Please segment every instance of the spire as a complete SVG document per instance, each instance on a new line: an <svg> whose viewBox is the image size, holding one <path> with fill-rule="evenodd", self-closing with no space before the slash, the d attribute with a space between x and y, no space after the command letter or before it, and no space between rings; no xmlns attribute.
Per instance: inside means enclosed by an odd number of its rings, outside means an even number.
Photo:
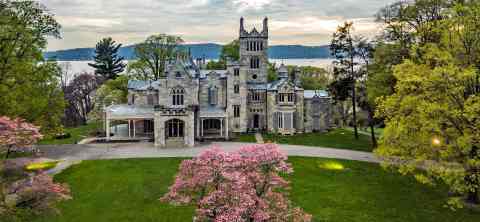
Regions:
<svg viewBox="0 0 480 222"><path fill-rule="evenodd" d="M244 19L242 16L240 19L240 33L243 33L245 31L244 24Z"/></svg>
<svg viewBox="0 0 480 222"><path fill-rule="evenodd" d="M268 19L266 16L263 21L263 29L262 33L266 35L268 35Z"/></svg>

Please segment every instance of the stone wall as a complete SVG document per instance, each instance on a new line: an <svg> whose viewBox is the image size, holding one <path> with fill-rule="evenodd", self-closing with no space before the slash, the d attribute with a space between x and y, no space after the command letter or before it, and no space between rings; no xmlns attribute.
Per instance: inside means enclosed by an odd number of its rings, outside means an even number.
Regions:
<svg viewBox="0 0 480 222"><path fill-rule="evenodd" d="M332 105L331 98L317 98L310 99L304 99L305 110L304 114L305 118L305 132L322 132L326 131L331 128L332 122Z"/></svg>

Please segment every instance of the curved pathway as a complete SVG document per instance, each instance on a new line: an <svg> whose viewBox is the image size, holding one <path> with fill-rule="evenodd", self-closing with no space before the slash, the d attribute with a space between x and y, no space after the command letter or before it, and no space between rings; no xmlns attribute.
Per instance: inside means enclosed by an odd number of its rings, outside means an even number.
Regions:
<svg viewBox="0 0 480 222"><path fill-rule="evenodd" d="M227 152L235 151L246 145L252 145L247 143L215 142L214 143L202 144L192 148L168 148L166 149L156 148L150 143L97 144L60 145L42 145L37 147L43 155L41 156L51 159L64 160L50 173L57 173L83 160L110 159L147 158L176 157L193 157L198 155L205 150L213 146L217 146ZM352 160L376 163L381 161L371 153L366 152L318 147L314 147L291 145L286 145L280 144L279 148L289 156L319 157L339 159Z"/></svg>

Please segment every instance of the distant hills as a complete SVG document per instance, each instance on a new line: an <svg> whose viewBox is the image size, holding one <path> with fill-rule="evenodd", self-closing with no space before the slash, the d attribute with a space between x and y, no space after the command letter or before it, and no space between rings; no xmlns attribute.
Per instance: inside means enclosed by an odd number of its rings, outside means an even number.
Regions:
<svg viewBox="0 0 480 222"><path fill-rule="evenodd" d="M269 51L269 57L272 59L302 59L325 58L330 58L329 46L313 46L291 45L279 45L277 46L270 46ZM79 61L92 60L94 55L94 48L79 48L75 49L46 52L44 54L45 58L49 59L53 59L61 61ZM204 44L187 44L182 47L190 48L193 58L199 58L204 57L207 59L218 59L222 48L222 45L211 43ZM124 46L119 51L120 55L124 57L128 60L135 59L134 50L134 46Z"/></svg>

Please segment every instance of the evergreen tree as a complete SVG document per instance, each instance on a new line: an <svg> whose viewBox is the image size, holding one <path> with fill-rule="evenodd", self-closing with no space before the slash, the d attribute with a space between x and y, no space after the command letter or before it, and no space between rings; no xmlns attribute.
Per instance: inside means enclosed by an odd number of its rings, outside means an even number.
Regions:
<svg viewBox="0 0 480 222"><path fill-rule="evenodd" d="M87 64L95 69L95 74L104 78L104 80L112 79L116 79L118 76L118 74L123 72L126 66L127 65L123 62L124 58L118 55L118 50L121 48L122 44L117 44L113 39L109 37L110 38L105 38L98 42L96 46L95 52L94 63Z"/></svg>

